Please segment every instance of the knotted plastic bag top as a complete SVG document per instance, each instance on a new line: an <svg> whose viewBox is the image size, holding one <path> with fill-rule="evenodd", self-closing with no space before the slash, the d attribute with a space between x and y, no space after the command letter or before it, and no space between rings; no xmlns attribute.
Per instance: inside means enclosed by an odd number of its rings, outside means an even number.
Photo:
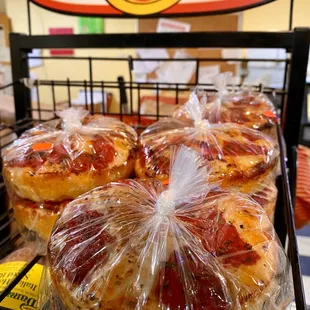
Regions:
<svg viewBox="0 0 310 310"><path fill-rule="evenodd" d="M190 96L190 100L193 95L197 95L197 98L205 109L203 117L211 123L234 123L244 125L250 128L262 131L269 131L275 125L277 118L274 105L266 95L261 92L257 92L248 86L244 86L238 89L234 86L232 91L227 88L232 78L232 74L229 72L225 72L215 77L213 82L216 89L217 89L217 93L201 95L204 91L201 89L195 89ZM172 117L185 121L190 122L190 116L186 113L186 109L184 105L179 105L175 110Z"/></svg>
<svg viewBox="0 0 310 310"><path fill-rule="evenodd" d="M204 159L195 151L183 146L177 151L172 151L172 165L168 186L154 179L132 180L111 183L93 190L68 204L55 225L48 247L48 256L52 281L59 298L68 309L246 309L284 309L292 299L292 283L289 271L289 265L283 250L278 242L272 225L263 209L248 196L236 193L217 192L204 183L209 172L204 163Z"/></svg>
<svg viewBox="0 0 310 310"><path fill-rule="evenodd" d="M105 184L105 178L109 181L118 179L116 175L108 175L122 168L121 175L125 169L121 167L132 161L135 154L137 139L137 135L131 127L117 120L99 115L92 116L82 109L71 108L57 113L60 119L47 122L39 125L27 131L11 145L3 151L4 172L8 185L21 197L36 201L63 200L67 198L74 198L97 185ZM84 184L82 178L87 179L86 185L80 187L70 183L70 189L61 185L57 194L52 189L65 180ZM99 183L91 184L89 177L97 178ZM75 187L76 193L66 195L66 191L71 192ZM39 189L45 185L49 187L43 192ZM125 178L131 173L132 167L125 174ZM80 182L74 179L78 176Z"/></svg>
<svg viewBox="0 0 310 310"><path fill-rule="evenodd" d="M140 177L155 177L162 180L168 178L170 166L170 154L171 146L185 145L197 151L204 157L206 165L211 169L207 182L219 182L225 187L245 187L245 191L248 192L248 188L255 186L260 182L264 182L265 177L274 171L277 161L278 152L276 149L274 140L263 134L258 131L239 125L230 123L220 124L211 124L205 117L205 107L198 99L196 94L192 93L189 101L184 105L184 109L192 122L184 122L180 120L172 118L163 119L148 127L141 135L139 141L139 154L135 166L136 175Z"/></svg>

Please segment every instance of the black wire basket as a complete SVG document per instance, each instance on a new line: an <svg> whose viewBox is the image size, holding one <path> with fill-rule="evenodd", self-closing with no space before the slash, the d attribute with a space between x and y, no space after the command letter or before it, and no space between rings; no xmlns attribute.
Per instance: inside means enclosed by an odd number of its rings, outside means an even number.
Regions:
<svg viewBox="0 0 310 310"><path fill-rule="evenodd" d="M309 29L298 29L294 32L271 33L257 33L227 32L223 33L133 34L62 36L23 36L19 34L11 34L11 57L14 82L7 87L13 87L15 106L15 123L1 127L19 135L24 131L43 121L54 119L59 102L56 89L66 89L67 99L61 103L61 108L69 107L73 104L72 95L72 88L84 89L85 96L84 105L91 113L98 113L118 118L123 121L130 124L140 131L151 123L167 115L161 111L160 98L162 90L173 94L174 104L180 103L182 96L199 83L199 65L201 61L208 61L208 59L185 59L181 61L195 61L196 65L195 78L195 83L190 84L174 83L138 83L133 80L133 62L142 60L131 58L58 57L57 60L68 62L72 59L88 62L88 77L81 80L64 79L52 80L29 80L28 54L32 48L142 48L158 48L162 47L181 48L185 47L196 48L200 47L209 48L217 47L234 48L284 48L290 56L284 60L286 70L283 79L283 87L277 89L260 85L252 85L252 89L265 92L275 102L279 112L281 127L277 125L278 140L280 149L281 175L277 181L279 193L276 209L274 225L282 245L287 248L287 253L292 265L292 270L294 283L295 299L297 309L306 309L299 259L293 213L295 195L296 161L294 150L298 144L305 87L305 80L309 49ZM0 259L16 249L23 241L18 231L9 230L10 225L14 220L14 216L11 210L6 208L7 202L5 186L1 177L0 196L1 202L0 225ZM129 81L120 76L117 81L93 80L93 61L119 61L128 63ZM107 99L100 102L100 110L96 112L96 106L94 98L94 91L101 93L103 98L108 98L109 92L118 93L118 103L114 111L108 110ZM26 267L0 295L0 302L42 256L36 254ZM144 113L141 100L145 91L153 91L154 107L152 113ZM41 103L40 97L42 86L50 89L51 101L48 107ZM246 62L259 60L253 59L212 59L212 61L237 61ZM199 86L210 91L214 90L210 84L203 84ZM42 57L47 61L56 57ZM1 146L4 147L12 141L7 141ZM143 61L154 61L157 59L143 59ZM34 90L36 95L35 105L33 98ZM91 96L86 96L89 91Z"/></svg>

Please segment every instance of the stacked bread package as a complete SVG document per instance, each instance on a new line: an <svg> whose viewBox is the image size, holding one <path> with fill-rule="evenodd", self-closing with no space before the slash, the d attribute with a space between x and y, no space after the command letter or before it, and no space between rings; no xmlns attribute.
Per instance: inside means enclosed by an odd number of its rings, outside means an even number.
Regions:
<svg viewBox="0 0 310 310"><path fill-rule="evenodd" d="M205 110L204 119L208 120L211 123L231 123L243 125L249 128L257 130L274 138L276 138L276 116L275 107L267 96L263 93L252 90L251 87L244 87L241 89L234 89L230 91L227 87L230 80L231 82L231 73L227 72L214 77L214 85L218 92L211 95L197 88L194 92L199 96L200 102ZM173 117L185 121L191 121L191 115L188 115L185 105L178 105L173 114Z"/></svg>
<svg viewBox="0 0 310 310"><path fill-rule="evenodd" d="M57 114L62 118L35 127L26 132L3 152L3 161L4 167L3 172L17 221L20 223L22 230L34 232L43 240L48 240L53 225L58 216L68 202L95 187L130 176L133 170L137 136L132 128L116 120L100 116L90 116L86 110L70 108Z"/></svg>
<svg viewBox="0 0 310 310"><path fill-rule="evenodd" d="M183 146L171 152L171 167L168 185L163 185L161 181L154 179L127 180L111 183L93 190L68 204L55 225L49 244L48 251L52 281L58 296L66 309L173 309L285 309L292 299L292 285L289 263L282 248L275 235L273 226L262 207L248 196L237 192L216 191L205 183L209 176L209 170L200 154L190 148Z"/></svg>
<svg viewBox="0 0 310 310"><path fill-rule="evenodd" d="M220 75L215 82L219 92L211 95L195 88L187 102L177 108L172 118L161 119L141 133L137 147L137 136L133 129L118 121L103 117L86 115L83 111L70 109L59 114L62 119L36 127L25 134L4 152L4 173L16 216L23 228L35 232L45 240L49 239L47 248L48 278L44 293L50 298L49 305L55 309L142 310L165 309L169 310L202 309L286 309L293 298L290 264L273 228L273 222L277 192L274 180L279 155L274 135L276 119L272 105L265 95L246 90L230 92L226 89L228 75ZM43 222L43 213L53 217ZM137 179L129 179L134 169Z"/></svg>
<svg viewBox="0 0 310 310"><path fill-rule="evenodd" d="M238 191L249 194L264 206L271 220L273 219L277 194L277 190L273 181L278 158L278 153L274 140L260 132L241 125L231 123L217 124L211 124L205 118L206 108L194 91L190 96L190 100L184 105L183 109L187 116L187 121L179 120L174 118L161 120L147 128L141 135L137 159L135 165L136 176L144 178L149 177L164 180L169 177L171 147L185 145L199 152L205 160L205 165L209 167L211 171L206 184L215 183L226 189Z"/></svg>

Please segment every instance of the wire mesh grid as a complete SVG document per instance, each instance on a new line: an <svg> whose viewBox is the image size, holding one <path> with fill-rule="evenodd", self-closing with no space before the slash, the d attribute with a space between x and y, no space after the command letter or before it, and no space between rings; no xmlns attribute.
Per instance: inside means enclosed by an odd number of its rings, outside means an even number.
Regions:
<svg viewBox="0 0 310 310"><path fill-rule="evenodd" d="M256 91L262 91L269 96L278 108L280 115L285 102L287 93L287 77L290 61L289 55L284 59L266 59L254 58L250 59L222 58L201 58L179 59L137 58L129 57L125 58L113 57L59 57L49 56L35 57L26 55L21 61L25 62L36 59L59 61L70 66L70 61L78 61L87 65L87 74L84 79L48 79L32 80L24 78L17 81L13 84L20 84L24 90L31 89L31 102L26 105L26 110L22 118L18 117L17 132L27 127L27 122L40 121L55 118L54 112L77 104L92 112L118 118L130 124L139 129L143 128L160 118L170 116L174 105L185 102L190 90L197 86L211 92L216 91L213 85L208 83L199 83L199 73L202 63L225 63L230 62L246 64L252 62L267 62L279 64L283 64L282 86L277 88L259 84L245 86ZM136 81L135 63L153 62L153 61L165 63L188 62L195 64L190 83L184 83L176 81L148 81L143 83ZM94 80L95 62L99 62L122 63L127 70L122 76L118 76L115 80ZM228 85L228 89L235 89L240 88L241 84ZM82 94L78 104L76 97L79 90ZM23 108L20 103L16 113ZM165 103L169 100L169 106ZM98 97L101 98L98 103Z"/></svg>
<svg viewBox="0 0 310 310"><path fill-rule="evenodd" d="M35 81L33 86L36 86L37 108L31 107L31 110L40 112L46 110L41 108L40 86L51 86L51 96L50 109L57 110L57 99L56 88L63 87L67 87L67 106L72 106L72 88L79 88L84 90L85 98L84 106L94 114L94 91L101 92L103 98L105 92L114 91L119 91L118 106L113 112L108 110L105 104L102 103L101 113L108 115L120 115L120 119L124 116L131 116L135 115L139 117L142 115L157 118L165 116L160 110L160 96L165 92L174 98L174 104L182 103L181 97L191 89L197 85L210 91L215 91L213 84L204 84L199 80L200 64L210 62L225 63L232 62L246 64L252 62L269 62L284 65L283 69L282 86L278 88L268 87L264 87L264 92L272 96L277 106L281 108L285 101L287 79L287 75L290 61L289 56L284 59L262 59L254 58L250 59L222 58L205 58L175 59L141 58L93 57L29 57L28 55L24 61L31 59L38 59L64 61L68 64L73 60L88 64L88 75L85 79L77 80L68 79L64 80L59 79ZM172 81L170 76L168 79L160 79L156 82L146 81L142 83L135 81L135 63L159 62L167 64L176 63L191 63L195 66L189 83L178 82L177 77ZM95 70L94 65L95 61L115 63L123 63L128 72L124 73L128 78L127 81L123 76L119 76L116 81L94 80L94 73ZM148 115L141 110L141 98L146 91L153 94L156 107L151 115ZM253 89L261 91L264 85L250 85ZM230 88L240 87L240 83L229 87ZM86 95L89 91L89 96ZM39 120L41 115L39 114Z"/></svg>

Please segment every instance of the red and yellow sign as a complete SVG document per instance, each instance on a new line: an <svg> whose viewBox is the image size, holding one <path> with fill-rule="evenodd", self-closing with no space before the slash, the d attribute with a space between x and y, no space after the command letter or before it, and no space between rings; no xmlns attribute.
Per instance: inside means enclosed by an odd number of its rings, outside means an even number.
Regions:
<svg viewBox="0 0 310 310"><path fill-rule="evenodd" d="M205 14L226 13L247 9L274 1L275 0L29 0L36 4L47 9L66 14L77 15L88 15L108 17L118 17L131 15L132 17L139 16L145 16L152 15L169 17L170 16L199 15Z"/></svg>
<svg viewBox="0 0 310 310"><path fill-rule="evenodd" d="M173 6L179 2L179 0L107 0L110 4L121 11L134 15L148 15L161 12Z"/></svg>

